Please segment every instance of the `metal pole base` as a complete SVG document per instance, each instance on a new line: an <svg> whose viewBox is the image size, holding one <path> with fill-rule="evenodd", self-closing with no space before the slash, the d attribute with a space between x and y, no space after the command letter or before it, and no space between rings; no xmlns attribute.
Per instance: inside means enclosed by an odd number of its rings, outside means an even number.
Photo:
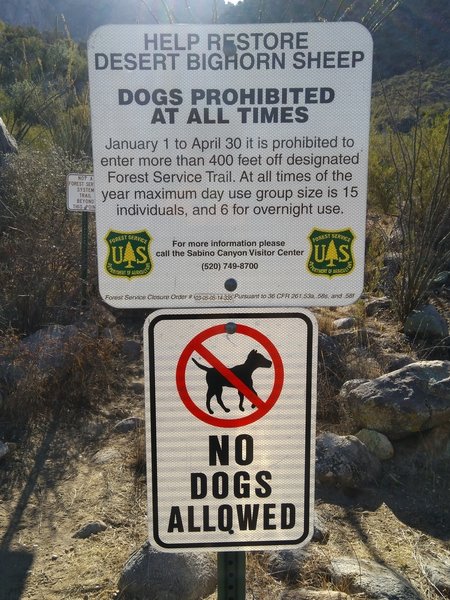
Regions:
<svg viewBox="0 0 450 600"><path fill-rule="evenodd" d="M217 556L218 582L218 593L217 600L245 600L245 582L246 556L245 552L236 552L219 552Z"/></svg>

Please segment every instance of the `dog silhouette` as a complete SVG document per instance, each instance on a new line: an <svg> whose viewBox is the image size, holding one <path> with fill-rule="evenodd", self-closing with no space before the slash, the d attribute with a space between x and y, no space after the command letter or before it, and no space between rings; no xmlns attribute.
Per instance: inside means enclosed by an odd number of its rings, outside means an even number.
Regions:
<svg viewBox="0 0 450 600"><path fill-rule="evenodd" d="M231 412L223 403L222 398L223 387L237 387L231 383L214 367L207 367L199 363L196 359L192 358L195 365L206 372L206 382L208 387L206 395L206 403L207 409L210 414L214 414L211 405L211 399L215 396L218 403L225 412ZM248 355L244 363L235 366L230 369L245 385L257 395L256 391L254 390L252 376L253 372L258 368L271 368L272 362L261 354L256 350L252 350ZM243 404L244 398L244 394L238 390L239 400L239 410L245 411Z"/></svg>

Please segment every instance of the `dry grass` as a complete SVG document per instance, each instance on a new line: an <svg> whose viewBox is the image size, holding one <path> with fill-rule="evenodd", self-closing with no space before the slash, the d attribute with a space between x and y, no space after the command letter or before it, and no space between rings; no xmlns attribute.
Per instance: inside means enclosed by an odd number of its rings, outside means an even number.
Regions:
<svg viewBox="0 0 450 600"><path fill-rule="evenodd" d="M116 343L108 339L94 337L79 330L62 342L58 339L50 339L34 348L20 343L16 337L10 337L3 347L3 353L13 355L12 367L18 375L10 382L1 408L3 415L10 419L28 420L47 419L52 412L69 412L90 409L101 394L103 402L109 402L120 382L119 377L120 359Z"/></svg>

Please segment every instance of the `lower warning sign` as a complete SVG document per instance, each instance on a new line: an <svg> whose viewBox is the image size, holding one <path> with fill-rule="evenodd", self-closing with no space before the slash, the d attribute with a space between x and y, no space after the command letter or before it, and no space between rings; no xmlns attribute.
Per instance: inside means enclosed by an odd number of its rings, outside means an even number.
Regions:
<svg viewBox="0 0 450 600"><path fill-rule="evenodd" d="M317 328L312 313L293 309L236 309L229 313L222 309L192 310L156 311L147 319L144 334L146 385L147 462L149 489L149 533L152 544L165 551L210 550L252 550L302 546L311 538L313 527L315 399L316 381Z"/></svg>

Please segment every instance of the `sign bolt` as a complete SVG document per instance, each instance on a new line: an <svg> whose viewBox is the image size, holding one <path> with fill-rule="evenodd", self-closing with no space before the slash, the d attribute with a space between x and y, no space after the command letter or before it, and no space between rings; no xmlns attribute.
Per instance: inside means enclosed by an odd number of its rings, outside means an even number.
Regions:
<svg viewBox="0 0 450 600"><path fill-rule="evenodd" d="M237 287L237 281L233 278L231 278L226 280L224 286L227 291L234 291Z"/></svg>
<svg viewBox="0 0 450 600"><path fill-rule="evenodd" d="M226 324L225 327L227 334L234 334L236 331L237 327L236 323L232 322L230 322Z"/></svg>

